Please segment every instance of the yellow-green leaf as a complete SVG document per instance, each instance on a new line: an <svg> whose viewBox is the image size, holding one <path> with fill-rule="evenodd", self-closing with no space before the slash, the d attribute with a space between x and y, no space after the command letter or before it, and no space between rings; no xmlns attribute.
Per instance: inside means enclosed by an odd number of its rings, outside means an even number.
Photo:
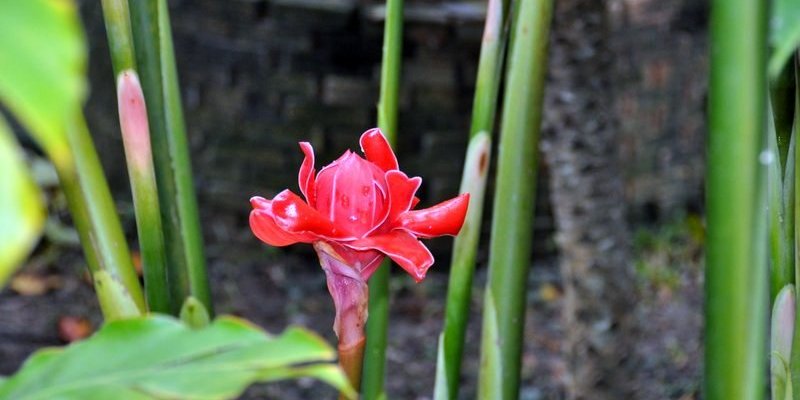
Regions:
<svg viewBox="0 0 800 400"><path fill-rule="evenodd" d="M81 106L86 90L85 76L87 53L83 34L75 5L71 0L28 0L22 1L0 0L0 101L8 107L52 157L58 158L66 149L66 140L64 136L64 127L67 120Z"/></svg>
<svg viewBox="0 0 800 400"><path fill-rule="evenodd" d="M5 121L0 115L0 170L2 174L0 181L0 287L2 287L8 278L17 268L27 256L41 233L45 219L41 195L26 167L21 149L16 142Z"/></svg>

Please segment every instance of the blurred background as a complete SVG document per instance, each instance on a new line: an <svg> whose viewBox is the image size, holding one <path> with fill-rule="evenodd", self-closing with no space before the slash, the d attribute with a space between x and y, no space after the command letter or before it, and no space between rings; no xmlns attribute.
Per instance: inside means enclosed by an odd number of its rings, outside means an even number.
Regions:
<svg viewBox="0 0 800 400"><path fill-rule="evenodd" d="M703 191L708 9L706 0L558 0L553 25L537 194L534 253L531 261L521 399L560 399L587 367L594 388L641 399L698 398L701 366ZM332 341L333 306L311 247L268 248L251 234L247 221L251 195L270 197L285 188L297 190L296 172L302 160L297 141L311 141L317 153L317 165L328 164L346 149L357 149L359 134L375 125L383 23L382 2L362 0L179 0L170 2L174 39L204 233L217 312L243 316L276 333L290 323L308 326ZM404 171L423 177L422 207L456 195L465 151L485 8L484 2L407 0L397 154ZM37 178L52 185L48 192L51 214L46 237L24 269L0 295L0 375L14 371L32 350L73 340L98 327L99 313L64 203L45 162L38 163ZM441 328L451 238L428 242L438 260L425 282L417 285L399 270L393 271L387 390L391 399L424 399L432 396L437 337ZM115 89L100 5L98 1L80 0L81 12L90 46L90 93L86 114L129 237L135 242L135 225L117 118ZM564 278L577 246L570 237L584 244L582 259L601 260L614 253L613 269L595 268L602 298L613 294L612 305L585 319L565 316L565 310L581 310L581 290ZM485 241L479 260L464 371L464 398L474 397L478 358L479 320L486 261ZM331 398L330 390L311 380L251 388L248 398ZM576 338L583 324L599 320L611 322L610 337L625 346L594 342L577 354L570 341L591 340L592 332ZM574 193L574 182L583 182L584 191ZM581 192L593 199L585 205Z"/></svg>

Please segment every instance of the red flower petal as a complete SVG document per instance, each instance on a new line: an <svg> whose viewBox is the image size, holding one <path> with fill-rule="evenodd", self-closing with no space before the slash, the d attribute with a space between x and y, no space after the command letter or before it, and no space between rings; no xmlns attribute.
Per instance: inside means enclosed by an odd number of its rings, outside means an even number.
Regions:
<svg viewBox="0 0 800 400"><path fill-rule="evenodd" d="M379 128L373 128L363 133L360 139L361 148L367 160L375 164L385 171L398 170L398 163L396 157L387 140Z"/></svg>
<svg viewBox="0 0 800 400"><path fill-rule="evenodd" d="M425 276L427 271L434 261L434 258L426 246L419 241L411 234L402 230L396 230L385 234L370 236L343 244L348 247L358 250L367 250L372 249L377 250L387 255L414 278L416 282L420 282Z"/></svg>
<svg viewBox="0 0 800 400"><path fill-rule="evenodd" d="M315 160L313 147L307 142L300 142L299 144L301 149L305 156L304 160L300 168L298 176L298 182L300 190L305 197L308 204L314 207L316 203L315 182L315 173L314 164Z"/></svg>
<svg viewBox="0 0 800 400"><path fill-rule="evenodd" d="M457 235L463 224L467 210L469 201L469 194L465 193L453 199L438 204L432 207L420 210L409 211L404 213L399 216L397 223L394 227L406 230L422 238L428 238L445 235Z"/></svg>
<svg viewBox="0 0 800 400"><path fill-rule="evenodd" d="M276 195L272 202L272 214L278 227L282 228L291 233L312 234L324 238L338 240L345 240L352 239L352 235L342 229L338 228L328 219L306 203L298 196L287 189Z"/></svg>
<svg viewBox="0 0 800 400"><path fill-rule="evenodd" d="M380 168L352 152L347 152L345 156L339 160L334 168L326 168L318 175L317 191L318 199L316 207L317 211L328 218L337 227L359 237L364 235L385 220L387 210L385 174Z"/></svg>
<svg viewBox="0 0 800 400"><path fill-rule="evenodd" d="M389 210L386 221L390 224L394 223L398 216L408 211L414 204L415 194L421 184L422 179L418 177L410 178L404 173L398 170L393 170L386 173L386 180L389 192Z"/></svg>
<svg viewBox="0 0 800 400"><path fill-rule="evenodd" d="M276 223L272 214L272 208L271 201L260 197L252 197L251 202L253 209L250 214L249 221L251 229L258 238L267 244L278 247L286 246L300 242L309 243L313 241L315 237L311 235L300 234L289 232L279 227Z"/></svg>

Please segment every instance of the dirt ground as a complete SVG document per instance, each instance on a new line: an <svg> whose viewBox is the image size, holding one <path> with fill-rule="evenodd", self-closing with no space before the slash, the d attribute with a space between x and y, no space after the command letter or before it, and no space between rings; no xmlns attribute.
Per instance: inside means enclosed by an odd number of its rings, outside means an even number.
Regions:
<svg viewBox="0 0 800 400"><path fill-rule="evenodd" d="M677 258L662 246L648 246L637 259L642 299L633 311L639 329L631 341L632 371L628 383L635 399L698 399L701 366L702 282L699 252ZM332 329L333 310L322 273L311 255L303 252L287 254L262 249L260 256L240 254L236 257L247 261L233 260L211 247L211 276L217 312L245 317L271 332L279 332L289 324L302 325L319 333L334 344ZM78 249L49 248L39 250L21 273L34 279L33 291L24 279L0 292L0 375L12 374L30 353L41 347L64 345L58 327L59 318L65 316L88 318L96 328L100 322L99 311ZM447 264L446 256L441 258L423 283L417 285L399 270L393 272L387 376L387 391L391 399L432 399L437 339L441 328L447 277L442 270ZM562 302L557 260L549 259L533 263L530 275L523 358L521 399L563 399L566 368L560 353L564 328L560 318ZM474 399L479 358L480 312L485 269L482 265L477 273L464 362L461 398ZM332 390L311 379L251 387L242 398L311 399L336 397Z"/></svg>

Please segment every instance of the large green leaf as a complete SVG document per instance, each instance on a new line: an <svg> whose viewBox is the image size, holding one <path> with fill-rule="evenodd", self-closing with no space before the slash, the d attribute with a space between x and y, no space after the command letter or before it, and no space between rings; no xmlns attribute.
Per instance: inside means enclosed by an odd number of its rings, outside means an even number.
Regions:
<svg viewBox="0 0 800 400"><path fill-rule="evenodd" d="M800 0L774 0L773 7L770 23L770 41L773 51L770 57L768 67L770 76L774 78L779 75L782 67L788 60L791 55L800 44Z"/></svg>
<svg viewBox="0 0 800 400"><path fill-rule="evenodd" d="M300 328L289 328L282 335L274 337L241 320L229 317L219 318L205 329L193 330L173 318L159 316L110 322L89 339L61 350L42 350L33 355L16 374L0 385L0 399L141 399L156 398L185 399L221 399L237 397L249 384L303 376L318 378L355 396L343 373L335 364L329 363L335 356L335 351L316 335Z"/></svg>
<svg viewBox="0 0 800 400"><path fill-rule="evenodd" d="M40 193L29 173L22 157L22 151L16 142L5 121L0 115L0 170L2 174L0 181L0 288L5 283L7 279L27 256L40 234L44 224L44 212Z"/></svg>
<svg viewBox="0 0 800 400"><path fill-rule="evenodd" d="M85 73L87 56L84 39L75 6L71 0L28 0L22 1L0 0L0 101L10 108L51 156L60 157L59 153L66 150L66 140L64 136L64 127L67 120L81 106L86 90Z"/></svg>

